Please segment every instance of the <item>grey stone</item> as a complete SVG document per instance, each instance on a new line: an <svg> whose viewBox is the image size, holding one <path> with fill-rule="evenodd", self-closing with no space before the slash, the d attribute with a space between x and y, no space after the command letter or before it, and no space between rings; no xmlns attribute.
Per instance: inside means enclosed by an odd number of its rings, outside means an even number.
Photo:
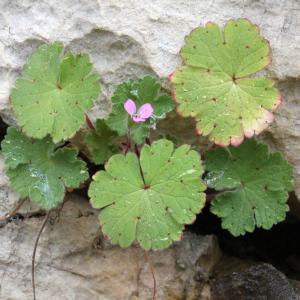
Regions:
<svg viewBox="0 0 300 300"><path fill-rule="evenodd" d="M167 78L181 63L178 53L184 42L184 37L194 28L211 20L223 25L228 19L246 17L261 27L262 34L271 42L273 63L267 68L266 75L275 79L282 92L284 100L276 115L276 121L264 135L264 139L282 152L295 166L296 192L300 197L300 129L299 116L300 91L299 87L300 69L300 2L296 0L281 1L277 0L213 0L209 1L199 0L184 1L160 0L151 1L123 0L39 0L1 0L0 5L0 116L9 124L16 125L9 99L10 90L30 54L42 43L57 40L63 41L68 50L89 53L97 70L101 75L103 94L89 113L92 119L106 116L110 110L110 97L115 86L124 80L148 74L156 75L162 80L165 87L169 89ZM42 236L37 255L36 279L38 299L80 300L107 299L152 299L152 277L144 252L135 246L125 250L111 245L101 236L95 210L91 209L86 201L72 195L62 213L61 217L48 226ZM211 298L209 286L194 280L200 275L209 276L221 255L214 237L206 237L187 234L183 241L166 250L150 253L150 258L155 268L158 286L158 299L207 299ZM31 255L35 237L43 219L43 213L27 202L20 212L26 217L28 212L34 215L17 222L10 223L0 229L0 299L32 299L30 275ZM8 181L4 173L3 160L0 156L0 211L1 215L13 208L19 196L8 188ZM173 114L170 119L172 125L162 124L162 128L172 134L180 133L189 142L197 143L199 139L194 135L193 121L186 119L175 119ZM288 292L292 293L283 277L272 269L278 283Z"/></svg>
<svg viewBox="0 0 300 300"><path fill-rule="evenodd" d="M279 109L276 113L274 122L267 132L264 135L265 140L275 147L274 148L283 152L285 156L294 166L295 188L296 195L300 198L300 155L299 157L300 149L300 122L299 118L300 110L300 80L291 78L287 80L280 81L278 85L283 97L283 101Z"/></svg>
<svg viewBox="0 0 300 300"><path fill-rule="evenodd" d="M127 1L117 0L76 0L50 1L18 0L14 1L4 0L0 2L0 116L9 124L16 124L9 100L9 94L16 77L30 54L40 45L45 42L57 40L63 41L67 48L76 52L86 52L90 54L97 70L101 74L103 86L102 96L89 113L92 119L105 116L110 112L110 96L116 84L128 78L134 78L146 74L152 74L161 78L168 89L166 77L182 63L178 53L184 42L184 37L194 28L209 21L213 21L223 25L228 19L244 17L259 25L263 35L271 42L273 63L267 68L266 75L276 80L282 90L284 101L277 114L276 122L269 131L269 136L276 148L282 150L295 167L296 183L296 193L300 194L299 127L298 115L300 98L299 88L300 66L300 2L296 0L243 0L179 1L165 0L145 1L131 0ZM190 131L189 120L181 119L175 122L182 124L184 128ZM189 141L195 141L192 130L185 135L189 136Z"/></svg>
<svg viewBox="0 0 300 300"><path fill-rule="evenodd" d="M238 272L234 272L231 274L213 280L211 285L212 289L211 294L213 300L228 300L226 299L243 300L300 300L299 296L295 291L292 285L282 273L269 264L259 264L244 271Z"/></svg>
<svg viewBox="0 0 300 300"><path fill-rule="evenodd" d="M150 261L153 266L157 283L157 299L167 300L182 299L197 300L203 294L209 295L204 283L196 279L198 271L194 262L199 260L202 256L209 255L208 248L213 253L217 246L215 238L211 236L198 236L194 234L187 234L182 241L165 250L150 252L147 257L144 251L135 245L127 249L122 249L109 243L101 234L96 210L92 209L86 199L70 194L60 214L52 216L41 237L36 256L36 285L37 299L66 300L103 300L152 299L153 283L152 274L149 267ZM23 300L32 300L31 275L31 258L35 239L38 231L44 219L44 213L11 223L0 229L0 299ZM192 252L186 249L194 249L192 260L184 265L178 262L187 261L187 254ZM212 256L211 261L216 261ZM200 299L209 299L204 297Z"/></svg>
<svg viewBox="0 0 300 300"><path fill-rule="evenodd" d="M186 231L183 241L174 246L178 254L177 265L184 269L187 268L195 268L199 271L199 276L207 277L212 274L215 266L221 258L221 250L219 249L218 242L216 237L212 235L205 236L197 235Z"/></svg>
<svg viewBox="0 0 300 300"><path fill-rule="evenodd" d="M4 159L2 155L0 155L0 216L4 216L7 212L13 209L19 199L19 198L18 194L12 191L9 187L9 181L6 175L5 174L5 166Z"/></svg>

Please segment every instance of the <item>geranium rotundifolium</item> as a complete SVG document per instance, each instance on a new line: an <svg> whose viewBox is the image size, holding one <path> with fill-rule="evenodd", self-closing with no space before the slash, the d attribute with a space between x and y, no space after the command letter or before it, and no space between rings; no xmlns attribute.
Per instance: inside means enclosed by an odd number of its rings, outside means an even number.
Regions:
<svg viewBox="0 0 300 300"><path fill-rule="evenodd" d="M272 112L277 108L281 101L280 93L274 86L274 81L266 78L252 78L253 74L261 70L271 62L269 43L260 35L258 27L246 19L230 20L225 26L223 33L218 25L210 22L203 27L196 28L185 40L185 44L181 51L181 56L185 65L177 70L171 75L174 91L174 97L178 105L177 112L184 117L190 116L196 118L196 129L198 133L208 137L214 143L224 146L231 144L237 146L243 142L244 136L251 137L258 134L272 122L274 118Z"/></svg>
<svg viewBox="0 0 300 300"><path fill-rule="evenodd" d="M55 145L49 137L39 140L33 139L26 136L19 130L14 128L8 128L7 134L1 144L3 154L5 159L6 173L10 181L10 185L12 189L19 193L20 197L27 197L45 209L50 209L54 208L63 201L66 188L76 188L88 178L88 174L85 162L77 158L77 150L66 147L61 147L61 145Z"/></svg>
<svg viewBox="0 0 300 300"><path fill-rule="evenodd" d="M149 136L151 128L155 128L156 122L166 117L167 113L174 109L175 105L171 98L166 94L161 91L161 87L158 80L150 76L147 76L138 80L130 80L118 86L112 98L112 111L105 123L113 130L117 132L120 136L127 135L131 137L135 143L141 144Z"/></svg>
<svg viewBox="0 0 300 300"><path fill-rule="evenodd" d="M43 138L50 134L54 142L57 142L72 137L85 121L85 112L92 107L100 92L99 76L93 71L93 67L88 55L84 54L75 55L70 52L65 53L63 45L58 42L54 42L56 43L43 45L36 50L30 58L27 64L23 67L22 76L16 82L11 94L12 105L19 124L28 136L36 138Z"/></svg>
<svg viewBox="0 0 300 300"><path fill-rule="evenodd" d="M293 189L293 171L291 165L277 152L270 152L267 146L254 140L248 140L238 147L219 148L208 151L205 155L205 163L207 172L206 181L209 187L214 189L219 192L212 202L211 211L222 219L222 227L229 230L235 236L242 235L248 232L252 232L257 227L269 229L275 224L285 219L287 210L289 209L287 202L288 198L288 192Z"/></svg>
<svg viewBox="0 0 300 300"><path fill-rule="evenodd" d="M79 188L88 178L86 163L78 158L78 154L92 165L98 164L101 170L94 175L88 192L93 207L101 209L99 215L102 231L113 243L127 248L136 241L145 249L161 249L180 239L185 226L193 222L205 203L205 185L201 178L203 174L202 163L198 152L188 145L177 146L177 139L171 137L174 142L163 138L152 143L148 138L158 121L165 118L175 105L168 93L164 93L158 80L150 76L120 84L112 97L112 113L104 120L97 120L94 126L87 116L87 127L81 128L85 120L85 113L93 104L100 93L99 76L94 72L89 57L83 54L76 55L65 51L62 43L57 42L41 46L35 51L25 66L11 93L11 101L20 129L9 128L1 145L6 167L6 172L12 188L23 198L27 197L45 209L52 209L62 202L67 189ZM273 120L273 112L282 101L272 79L253 77L255 73L265 68L270 61L270 51L268 43L260 34L258 28L245 19L228 21L222 32L219 26L210 22L206 26L195 29L187 38L181 53L185 66L175 71L171 78L175 100L178 104L177 112L184 117L190 116L196 118L196 130L217 144L239 146L245 138L260 134ZM288 193L293 187L291 165L278 153L270 152L266 146L255 141L246 141L242 146L214 149L206 152L206 171L205 180L208 186L218 192L211 204L211 211L222 219L222 226L236 236L251 232L257 227L267 229L284 219L288 208ZM158 131L150 136L166 137Z"/></svg>
<svg viewBox="0 0 300 300"><path fill-rule="evenodd" d="M183 145L176 149L171 141L165 140L159 140L150 145L144 145L139 156L130 152L126 155L118 154L111 157L105 166L105 170L95 174L89 189L89 194L93 208L101 208L99 216L103 232L110 238L113 243L118 244L122 247L129 247L136 239L143 249L158 249L168 247L172 242L180 239L185 224L189 224L193 222L205 203L205 186L201 178L203 171L199 154L187 145Z"/></svg>

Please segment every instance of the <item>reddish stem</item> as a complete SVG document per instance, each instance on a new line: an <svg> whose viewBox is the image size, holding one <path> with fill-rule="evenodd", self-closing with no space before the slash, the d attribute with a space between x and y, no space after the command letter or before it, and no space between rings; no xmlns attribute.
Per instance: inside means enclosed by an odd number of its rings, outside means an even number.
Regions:
<svg viewBox="0 0 300 300"><path fill-rule="evenodd" d="M32 263L31 270L32 282L33 296L33 300L36 300L35 283L35 260L36 252L39 240L42 233L49 219L49 218L51 211L50 209L47 213L45 218L43 222L41 227L40 228L37 236L35 241L34 248L32 256Z"/></svg>
<svg viewBox="0 0 300 300"><path fill-rule="evenodd" d="M218 194L219 193L213 193L211 194L206 194L206 203L213 201L214 199Z"/></svg>
<svg viewBox="0 0 300 300"><path fill-rule="evenodd" d="M146 250L145 252L145 256L147 261L149 265L153 280L153 290L152 299L155 300L156 300L156 295L157 291L155 290L157 289L156 286L156 280L154 268L151 261L149 256Z"/></svg>
<svg viewBox="0 0 300 300"><path fill-rule="evenodd" d="M122 153L127 154L127 153L131 146L131 143L129 137L127 136L126 142L122 143L121 144L121 149Z"/></svg>
<svg viewBox="0 0 300 300"><path fill-rule="evenodd" d="M26 200L28 198L23 198L21 199L20 199L15 208L9 212L5 214L6 215L0 217L0 222L6 222L11 218L15 216Z"/></svg>
<svg viewBox="0 0 300 300"><path fill-rule="evenodd" d="M140 156L140 152L138 148L138 146L136 143L134 149L137 156L139 157Z"/></svg>
<svg viewBox="0 0 300 300"><path fill-rule="evenodd" d="M95 127L93 123L90 119L87 114L85 114L86 122L87 126L92 130L95 130Z"/></svg>

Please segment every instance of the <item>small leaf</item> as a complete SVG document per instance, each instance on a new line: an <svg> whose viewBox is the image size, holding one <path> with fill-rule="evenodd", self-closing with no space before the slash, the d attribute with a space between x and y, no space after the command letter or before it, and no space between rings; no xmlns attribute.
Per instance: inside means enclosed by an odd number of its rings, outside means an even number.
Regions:
<svg viewBox="0 0 300 300"><path fill-rule="evenodd" d="M186 66L178 69L171 77L174 89L174 96L179 106L177 110L179 114L185 117L190 116L196 119L196 129L198 133L208 137L212 141L222 146L232 145L237 146L243 142L244 136L251 137L260 133L274 120L271 112L277 108L281 101L281 97L272 80L261 78L249 78L252 74L261 70L271 62L269 44L259 33L259 28L246 19L231 20L225 25L224 32L220 30L219 26L210 22L204 27L196 28L186 39L186 43L180 52Z"/></svg>
<svg viewBox="0 0 300 300"><path fill-rule="evenodd" d="M212 201L211 211L222 219L222 227L229 230L235 236L242 235L248 232L253 232L256 226L266 229L270 229L273 225L285 219L286 213L289 209L287 204L288 196L288 192L293 189L293 173L291 165L282 157L280 153L270 153L267 146L259 143L254 140L248 140L244 144L237 148L233 147L227 149L219 148L206 152L206 169L208 172L206 179L208 186L222 192Z"/></svg>
<svg viewBox="0 0 300 300"><path fill-rule="evenodd" d="M6 173L9 177L12 189L19 193L21 197L28 197L45 209L50 209L55 207L64 200L65 188L76 188L88 178L88 174L85 162L77 158L77 150L68 148L59 148L53 143L49 137L39 140L30 139L18 130L14 128L9 128L6 136L1 145L7 170Z"/></svg>
<svg viewBox="0 0 300 300"><path fill-rule="evenodd" d="M144 124L137 123L137 124L132 125L131 130L130 128L130 133L131 137L135 143L140 144L142 144L149 135L150 129L148 125Z"/></svg>
<svg viewBox="0 0 300 300"><path fill-rule="evenodd" d="M22 77L17 80L11 95L13 108L20 125L28 136L36 138L43 138L50 134L55 142L72 137L85 121L85 112L92 107L94 102L99 95L100 91L99 76L93 72L91 63L88 56L84 54L74 56L72 53L64 53L63 45L57 42L52 44L43 45L36 50L23 70Z"/></svg>
<svg viewBox="0 0 300 300"><path fill-rule="evenodd" d="M112 130L117 131L120 136L126 135L129 131L134 141L139 144L143 142L145 138L149 136L151 125L157 121L166 117L167 113L174 109L175 105L171 98L167 95L162 93L160 83L154 78L150 76L147 76L138 80L131 80L118 86L112 98L112 112L106 121L106 123ZM153 116L145 122L137 123L132 122L129 115L124 108L124 104L127 99L131 99L135 101L136 105L139 107L146 103L150 103L154 109Z"/></svg>
<svg viewBox="0 0 300 300"><path fill-rule="evenodd" d="M185 224L191 224L204 205L205 199L204 192L205 186L201 180L201 176L203 172L199 155L196 151L190 150L190 146L184 145L174 150L174 144L167 140L160 140L150 145L146 145L141 149L140 160L133 152L126 155L113 155L107 163L104 171L100 171L93 177L93 181L90 186L89 193L93 207L102 209L99 216L103 232L110 237L113 243L117 243L122 247L129 247L136 239L144 249L158 249L167 247L174 241L179 239Z"/></svg>
<svg viewBox="0 0 300 300"><path fill-rule="evenodd" d="M113 143L117 136L118 136L116 132L111 130L105 123L103 120L96 120L96 128L92 131L87 134L85 141L90 152L93 160L96 164L102 164L107 160L114 154L118 152L117 146Z"/></svg>

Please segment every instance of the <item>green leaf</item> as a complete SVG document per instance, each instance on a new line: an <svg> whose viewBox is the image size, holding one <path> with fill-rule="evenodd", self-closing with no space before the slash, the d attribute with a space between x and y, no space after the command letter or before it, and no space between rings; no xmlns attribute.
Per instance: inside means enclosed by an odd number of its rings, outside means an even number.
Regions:
<svg viewBox="0 0 300 300"><path fill-rule="evenodd" d="M212 141L222 146L226 146L230 144L237 146L243 142L244 136L251 137L258 134L267 127L274 120L271 112L277 108L281 101L280 93L274 86L274 81L264 78L249 78L252 74L261 70L271 62L269 44L259 33L259 28L246 19L231 20L224 26L224 33L220 30L219 26L210 22L204 27L196 28L186 39L186 43L180 52L186 66L179 68L171 77L174 90L174 96L178 105L178 113L185 117L190 116L196 119L196 129L198 133L208 137Z"/></svg>
<svg viewBox="0 0 300 300"><path fill-rule="evenodd" d="M48 137L41 140L36 140L29 138L15 128L9 128L6 136L1 144L7 170L6 173L9 178L12 189L19 193L21 198L28 197L45 209L50 209L55 207L64 200L65 187L72 188L76 188L88 178L88 174L85 162L77 158L77 151L66 147L57 149L56 145L52 143L51 139Z"/></svg>
<svg viewBox="0 0 300 300"><path fill-rule="evenodd" d="M203 206L205 201L205 186L201 180L201 176L203 172L199 155L196 151L191 150L187 144L175 149L173 143L167 140L160 140L150 145L146 145L141 149L140 160L134 153L129 153L125 156L120 154L112 156L106 165L105 170L96 173L90 186L89 193L93 207L102 209L99 216L104 234L108 235L113 243L117 243L122 247L129 247L136 239L144 249L158 249L167 247L174 241L180 239L184 224L192 223Z"/></svg>
<svg viewBox="0 0 300 300"><path fill-rule="evenodd" d="M71 53L64 53L63 45L57 41L56 43L43 45L30 57L28 64L23 68L22 76L16 82L13 90L11 96L13 108L19 124L28 136L36 138L43 138L50 134L55 142L72 137L85 121L85 112L92 107L94 102L99 95L100 91L99 76L93 72L91 63L88 56L84 54L74 55Z"/></svg>
<svg viewBox="0 0 300 300"><path fill-rule="evenodd" d="M97 164L102 164L107 160L114 154L118 152L118 148L114 143L114 141L118 135L115 131L113 131L107 126L103 120L98 119L96 122L96 129L88 133L85 139L85 142L91 154L93 161Z"/></svg>
<svg viewBox="0 0 300 300"><path fill-rule="evenodd" d="M242 235L248 232L253 232L256 226L266 229L270 229L273 225L285 219L286 213L289 209L287 204L288 196L288 191L293 190L293 173L291 165L284 159L280 153L270 153L266 145L259 143L254 140L248 140L238 148L230 147L227 149L220 148L209 151L205 154L206 160L206 169L208 172L206 179L208 186L222 192L212 201L211 211L222 219L222 227L229 230L235 236Z"/></svg>
<svg viewBox="0 0 300 300"><path fill-rule="evenodd" d="M106 121L106 123L112 130L117 131L120 136L126 135L129 132L132 138L136 143L141 144L145 138L149 136L151 127L152 124L161 119L165 118L167 113L174 109L175 105L171 98L167 95L161 92L161 87L159 82L154 78L150 76L147 76L138 80L131 80L118 86L112 98L112 112ZM134 123L126 111L123 106L127 99L131 99L135 101L137 107L139 107L146 103L150 103L153 107L154 110L153 117L145 122L141 123Z"/></svg>

